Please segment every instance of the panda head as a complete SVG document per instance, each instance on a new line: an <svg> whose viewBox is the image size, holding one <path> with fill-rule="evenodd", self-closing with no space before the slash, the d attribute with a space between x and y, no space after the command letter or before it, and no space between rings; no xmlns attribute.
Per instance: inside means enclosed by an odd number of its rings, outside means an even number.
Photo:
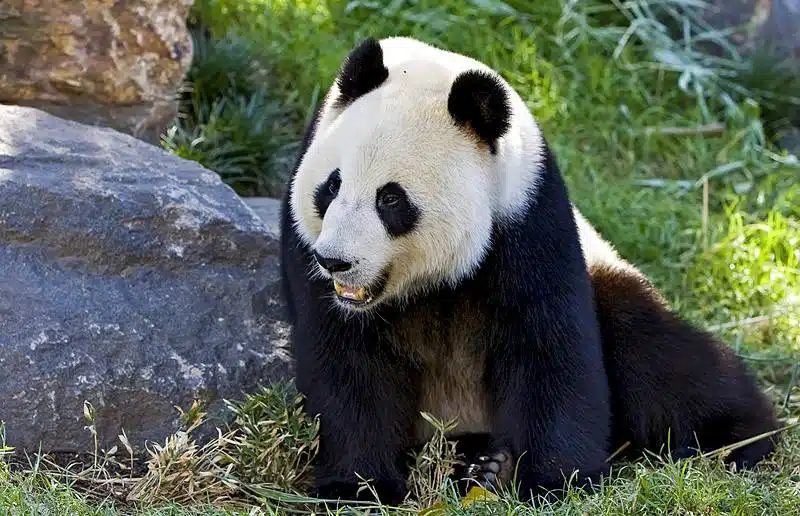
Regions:
<svg viewBox="0 0 800 516"><path fill-rule="evenodd" d="M386 302L407 300L409 296L446 283L453 286L476 270L490 249L493 224L501 224L524 214L536 181L543 143L537 126L522 100L497 73L478 61L409 38L398 37L379 40L367 39L352 50L345 60L318 113L312 135L291 183L290 207L297 233L312 251L316 261L309 273L330 281L331 291L340 307L362 312Z"/></svg>

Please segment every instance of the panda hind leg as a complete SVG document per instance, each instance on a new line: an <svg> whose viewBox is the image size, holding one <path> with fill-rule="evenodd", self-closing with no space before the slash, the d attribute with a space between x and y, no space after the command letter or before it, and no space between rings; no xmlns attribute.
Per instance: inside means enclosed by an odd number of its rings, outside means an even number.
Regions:
<svg viewBox="0 0 800 516"><path fill-rule="evenodd" d="M659 453L668 443L675 447L669 453L673 460L695 457L777 429L779 425L771 401L761 390L754 376L731 348L710 333L695 326L672 311L658 290L633 266L595 264L590 267L596 307L603 337L604 354L612 392L615 417L615 444L631 441L633 450ZM754 465L772 452L779 438L766 437L734 450L724 460L728 463L735 463L738 469Z"/></svg>

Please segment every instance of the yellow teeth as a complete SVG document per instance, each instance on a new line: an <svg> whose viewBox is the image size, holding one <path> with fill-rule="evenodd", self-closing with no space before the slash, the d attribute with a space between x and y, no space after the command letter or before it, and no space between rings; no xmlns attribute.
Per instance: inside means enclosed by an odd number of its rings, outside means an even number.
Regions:
<svg viewBox="0 0 800 516"><path fill-rule="evenodd" d="M360 302L367 300L367 290L363 287L356 289L344 286L334 281L334 285L335 291L338 296Z"/></svg>

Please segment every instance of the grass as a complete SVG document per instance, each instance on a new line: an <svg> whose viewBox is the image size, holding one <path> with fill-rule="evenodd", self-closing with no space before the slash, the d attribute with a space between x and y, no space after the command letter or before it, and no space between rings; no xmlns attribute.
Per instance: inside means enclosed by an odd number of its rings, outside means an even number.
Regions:
<svg viewBox="0 0 800 516"><path fill-rule="evenodd" d="M164 147L215 170L242 195L280 195L306 122L348 50L362 37L406 34L479 58L500 71L523 96L553 147L575 203L622 254L642 268L683 316L722 335L746 359L774 400L780 416L791 422L800 417L800 166L796 158L775 146L785 126L798 123L800 74L759 54L743 58L722 31L707 26L697 14L702 4L688 0L508 0L434 1L196 0L191 20L196 56L182 100L182 115L164 135ZM203 418L199 406L186 411L187 431L148 447L149 453L125 470L129 458L111 458L101 450L83 466L57 467L43 459L12 468L10 459L0 461L0 506L18 514L236 514L282 514L302 507L307 462L315 447L315 423L294 410L294 399L281 389L264 390L231 407L231 422L212 442L195 443L191 428ZM800 430L794 428L776 455L753 472L729 472L711 457L675 463L652 458L621 466L596 495L575 492L543 512L558 514L800 514ZM449 504L449 514L530 513L512 494L486 504L474 504L462 509L441 475L448 465L448 444L440 439L417 460L413 489L424 503L401 511L413 513L439 499Z"/></svg>

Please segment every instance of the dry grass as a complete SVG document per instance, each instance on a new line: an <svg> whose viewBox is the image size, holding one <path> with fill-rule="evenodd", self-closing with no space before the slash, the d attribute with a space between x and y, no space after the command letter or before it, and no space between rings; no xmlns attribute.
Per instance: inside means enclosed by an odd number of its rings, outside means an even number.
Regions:
<svg viewBox="0 0 800 516"><path fill-rule="evenodd" d="M312 478L311 461L318 448L318 423L301 410L302 397L287 386L279 385L250 396L240 403L227 403L234 419L223 429L217 428L217 437L199 443L193 434L207 419L197 402L181 416L183 427L161 443L147 443L145 457L136 457L124 431L118 436L125 453L120 455L117 445L108 451L96 449L81 460L62 464L46 454L36 454L17 474L22 478L46 480L79 492L98 507L113 502L115 514L140 512L170 505L186 508L215 507L230 511L308 514L317 511L336 515L332 500L319 500L305 496ZM503 492L484 498L485 491L476 490L466 499L459 499L450 476L459 460L454 443L445 437L456 428L456 421L443 422L428 414L422 415L434 429L434 436L413 459L408 482L409 494L401 507L385 507L375 503L353 502L349 505L388 514L410 513L432 515L444 514L451 510L478 511L482 507L526 507L514 494ZM647 483L671 470L693 480L699 475L721 475L719 459L737 447L773 434L767 433L679 463L653 456L622 466L605 482L600 496L571 491L564 503L587 505L608 502L609 493L619 497L619 490L630 488L631 476ZM775 468L791 478L798 477L797 485L800 489L800 457L792 456L800 445L800 436L788 432L789 438L776 455L765 462L761 469ZM0 469L7 465L14 450L5 446L0 425ZM799 413L797 398L774 393L775 404L790 403L790 413ZM84 412L88 431L96 438L94 409L87 403ZM736 473L725 471L717 482L721 486L734 482ZM796 416L789 419L784 432L800 427ZM544 506L561 510L565 507L541 500ZM366 478L362 488L372 490Z"/></svg>
<svg viewBox="0 0 800 516"><path fill-rule="evenodd" d="M251 506L264 499L264 493L299 493L308 488L310 476L310 462L318 447L316 419L306 417L301 408L302 397L285 385L277 385L250 396L240 403L226 402L233 419L224 429L216 428L216 437L200 443L194 433L206 420L201 405L195 402L190 409L180 415L182 428L161 443L145 442L145 455L137 456L124 431L118 436L123 453L115 446L108 450L100 450L95 443L94 451L69 462L45 453L29 458L27 465L15 464L24 474L33 475L45 472L50 477L76 488L97 500L112 499L124 508L150 507L165 503L193 505L199 503L232 506ZM84 409L87 430L97 439L95 410L86 402ZM12 455L13 449L2 447L0 457Z"/></svg>
<svg viewBox="0 0 800 516"><path fill-rule="evenodd" d="M444 422L427 413L422 413L422 417L436 430L433 436L416 456L408 480L408 494L406 502L418 509L430 507L439 501L440 494L450 487L449 477L454 473L454 468L461 459L457 456L455 443L445 437L456 429L456 420Z"/></svg>
<svg viewBox="0 0 800 516"><path fill-rule="evenodd" d="M318 421L302 411L302 397L289 385L274 385L246 398L240 403L226 402L233 419L224 429L216 428L216 437L201 442L194 434L207 420L201 405L195 401L188 411L180 411L181 429L166 438L163 443L146 442L144 455L137 455L123 430L118 437L120 445L104 451L97 446L96 413L90 402L84 405L85 428L94 437L95 449L69 462L44 452L29 458L27 465L14 461L15 468L21 475L34 476L42 475L75 489L97 502L112 500L120 510L129 511L169 504L191 507L203 504L232 508L251 508L266 505L272 508L303 513L318 505L335 502L310 498L304 495L311 485L312 476L311 461L318 449ZM450 486L448 478L459 458L455 455L455 443L446 439L445 434L455 429L455 422L442 422L427 414L422 414L434 428L434 436L415 457L410 457L414 465L408 481L409 495L404 507L411 512L418 511L435 503ZM0 425L0 462L14 456L14 449L4 446L3 429ZM353 504L380 509L378 504L353 502ZM369 481L365 478L362 489L370 490Z"/></svg>

